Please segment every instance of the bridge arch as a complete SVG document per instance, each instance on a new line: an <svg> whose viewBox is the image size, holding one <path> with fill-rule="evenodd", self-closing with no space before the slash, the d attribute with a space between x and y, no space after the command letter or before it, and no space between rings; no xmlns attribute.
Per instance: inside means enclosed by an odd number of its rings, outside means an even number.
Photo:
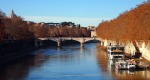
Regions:
<svg viewBox="0 0 150 80"><path fill-rule="evenodd" d="M66 40L62 41L62 46L65 45L76 44L80 44L80 42L75 40Z"/></svg>
<svg viewBox="0 0 150 80"><path fill-rule="evenodd" d="M45 40L41 42L43 43L42 44L46 46L57 46L57 42L52 40Z"/></svg>
<svg viewBox="0 0 150 80"><path fill-rule="evenodd" d="M100 42L100 41L96 39L94 40L87 40L83 43L94 42Z"/></svg>
<svg viewBox="0 0 150 80"><path fill-rule="evenodd" d="M95 41L101 41L99 39L95 38L85 38L85 41L83 42Z"/></svg>
<svg viewBox="0 0 150 80"><path fill-rule="evenodd" d="M72 39L69 41L75 41L80 43L80 40Z"/></svg>

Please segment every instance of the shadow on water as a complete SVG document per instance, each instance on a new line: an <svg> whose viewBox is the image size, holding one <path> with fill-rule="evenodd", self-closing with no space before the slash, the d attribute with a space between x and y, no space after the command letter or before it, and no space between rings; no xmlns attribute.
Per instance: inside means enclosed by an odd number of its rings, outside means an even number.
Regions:
<svg viewBox="0 0 150 80"><path fill-rule="evenodd" d="M34 68L32 67L37 68L39 68L44 62L45 61L47 60L47 57L41 53L39 53L35 55L33 54L29 54L25 56L15 59L17 60L10 61L2 65L1 64L0 71L0 80L22 80L30 73L30 69Z"/></svg>
<svg viewBox="0 0 150 80"><path fill-rule="evenodd" d="M72 55L68 55L71 54L72 50L72 49L78 51L82 50L81 51L81 52L84 51L84 48L81 49L75 45L75 47L71 48L70 46L62 47L64 48L50 47L44 48L33 52L28 54L29 55L24 56L12 61L6 62L8 63L1 64L0 69L0 80L26 80L26 78L29 74L30 76L30 71L32 71L32 69L37 69L44 65L48 60L49 63L52 59L53 61L58 59L64 61L70 61L68 60L72 59Z"/></svg>

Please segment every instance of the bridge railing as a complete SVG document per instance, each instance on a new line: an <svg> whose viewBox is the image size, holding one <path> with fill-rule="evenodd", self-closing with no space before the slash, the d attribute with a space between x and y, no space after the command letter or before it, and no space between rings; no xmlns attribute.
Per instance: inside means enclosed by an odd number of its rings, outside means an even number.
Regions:
<svg viewBox="0 0 150 80"><path fill-rule="evenodd" d="M55 40L62 39L66 40L77 39L81 39L90 40L94 39L95 40L99 40L99 38L91 37L47 37L43 38L37 38L40 40Z"/></svg>

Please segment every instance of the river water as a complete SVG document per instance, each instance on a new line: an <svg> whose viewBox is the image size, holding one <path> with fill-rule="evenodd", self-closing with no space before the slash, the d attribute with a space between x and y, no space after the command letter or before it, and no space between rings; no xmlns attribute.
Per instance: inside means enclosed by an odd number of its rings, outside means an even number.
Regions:
<svg viewBox="0 0 150 80"><path fill-rule="evenodd" d="M63 46L61 49L56 47L52 47L44 48L37 50L33 52L30 52L30 54L14 62L12 62L6 66L0 69L0 80L150 80L150 75L149 77L150 72L148 70L144 71L137 71L133 72L125 71L121 71L115 70L114 66L111 66L111 61L107 59L107 55L105 51L96 48L96 43L87 43L84 48L80 48L80 46L79 44L67 46Z"/></svg>

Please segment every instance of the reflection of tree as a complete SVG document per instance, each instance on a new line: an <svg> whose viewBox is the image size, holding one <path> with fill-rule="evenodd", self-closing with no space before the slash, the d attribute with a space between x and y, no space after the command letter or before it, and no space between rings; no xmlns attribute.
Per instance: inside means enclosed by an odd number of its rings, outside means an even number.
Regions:
<svg viewBox="0 0 150 80"><path fill-rule="evenodd" d="M1 68L0 73L0 80L24 80L24 78L28 75L30 68L35 67L37 68L41 66L40 65L44 63L44 62L45 61L40 59L45 59L44 55L42 54L37 55L33 56L35 55L29 55L22 57L11 64L6 65L6 68L5 66Z"/></svg>
<svg viewBox="0 0 150 80"><path fill-rule="evenodd" d="M108 64L108 60L106 54L107 53L103 50L99 49L96 50L98 50L97 53L96 57L97 59L98 64L102 70L102 71L107 72L108 70L107 71Z"/></svg>
<svg viewBox="0 0 150 80"><path fill-rule="evenodd" d="M145 76L145 74L142 74L146 71L142 71L130 72L127 70L123 71L118 71L112 72L112 76L114 77L118 80L123 80L121 79L130 80L149 80L150 78L150 76L146 77ZM148 73L146 75L148 75L150 73L148 70Z"/></svg>
<svg viewBox="0 0 150 80"><path fill-rule="evenodd" d="M79 57L77 56L72 56L75 54L68 54L66 53L64 54L61 52L57 54L50 55L46 55L42 53L42 49L39 53L34 54L30 54L26 56L22 57L21 58L16 60L17 61L12 62L12 64L9 64L1 68L0 73L0 80L23 80L28 76L29 72L30 71L41 68L43 65L41 64L45 63L49 63L48 64L52 62L53 63L57 62L55 61L62 62L63 60L63 63L68 64L68 61L70 64L70 60L72 63L72 59L76 58L74 57Z"/></svg>
<svg viewBox="0 0 150 80"><path fill-rule="evenodd" d="M120 71L115 69L115 67L112 67L110 71L108 71L108 67L112 66L107 64L109 63L108 62L107 55L106 51L104 51L100 49L98 49L97 54L96 56L99 67L101 68L103 72L110 72L108 73L112 75L111 76L117 80L123 80L121 79L126 80L149 80L150 78L150 76L147 75L150 73L150 71L148 71L146 72L147 76L145 78L145 71L135 71L134 74L131 72L130 72L127 70Z"/></svg>

